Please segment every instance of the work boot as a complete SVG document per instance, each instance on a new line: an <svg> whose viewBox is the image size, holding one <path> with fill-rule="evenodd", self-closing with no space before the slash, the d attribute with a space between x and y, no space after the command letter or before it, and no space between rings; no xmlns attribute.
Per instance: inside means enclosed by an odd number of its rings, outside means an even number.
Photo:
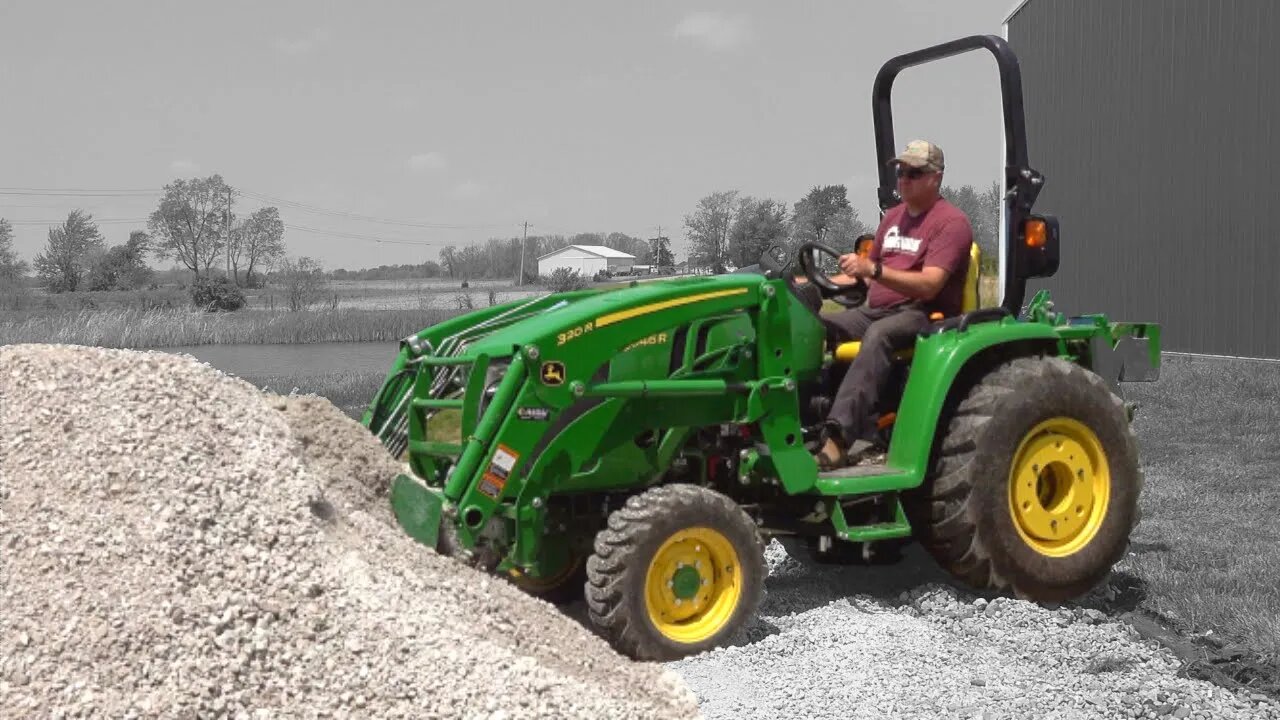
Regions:
<svg viewBox="0 0 1280 720"><path fill-rule="evenodd" d="M883 465L886 461L885 449L876 443L859 439L852 444L846 454L847 465Z"/></svg>
<svg viewBox="0 0 1280 720"><path fill-rule="evenodd" d="M814 455L820 471L824 472L838 469L847 466L849 462L846 451L838 441L831 437L827 437L821 449Z"/></svg>
<svg viewBox="0 0 1280 720"><path fill-rule="evenodd" d="M819 442L821 447L814 455L819 467L820 473L839 469L850 465L847 447L845 429L836 421L828 419L821 426Z"/></svg>

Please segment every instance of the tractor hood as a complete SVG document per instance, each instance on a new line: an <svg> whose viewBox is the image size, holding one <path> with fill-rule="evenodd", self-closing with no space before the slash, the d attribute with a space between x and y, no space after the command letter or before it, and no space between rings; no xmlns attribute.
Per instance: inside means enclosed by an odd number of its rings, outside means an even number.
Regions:
<svg viewBox="0 0 1280 720"><path fill-rule="evenodd" d="M596 346L592 352L600 352L599 342L617 345L609 351L621 349L626 343L648 334L655 318L669 317L671 326L693 313L725 311L727 304L737 307L757 301L761 290L768 282L761 274L736 274L685 278L633 284L629 287L586 295L566 294L562 302L553 302L547 309L477 340L466 349L465 356L475 357L483 354L492 358L509 356L530 344L538 345L543 352L574 346L592 339ZM622 332L599 333L604 328L620 328ZM555 301L558 296L552 295L542 301Z"/></svg>

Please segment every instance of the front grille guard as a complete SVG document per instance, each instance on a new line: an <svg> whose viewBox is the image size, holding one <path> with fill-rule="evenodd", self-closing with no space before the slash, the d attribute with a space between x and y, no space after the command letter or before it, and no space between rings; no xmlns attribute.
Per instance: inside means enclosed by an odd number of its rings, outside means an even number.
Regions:
<svg viewBox="0 0 1280 720"><path fill-rule="evenodd" d="M435 371L426 397L434 401L456 401L459 408L465 396L467 376L471 366L470 362L448 362L462 357L473 343L499 330L538 314L551 311L567 305L568 301L562 300L544 308L537 306L546 300L545 296L527 301L487 320L442 339L436 349L430 342L413 336L402 341L402 348L407 347L412 356L406 361L403 369L383 387L379 404L388 395L395 398L393 410L372 431L393 456L400 459L409 447L410 408L414 398L414 384L419 373ZM446 407L421 407L423 425Z"/></svg>

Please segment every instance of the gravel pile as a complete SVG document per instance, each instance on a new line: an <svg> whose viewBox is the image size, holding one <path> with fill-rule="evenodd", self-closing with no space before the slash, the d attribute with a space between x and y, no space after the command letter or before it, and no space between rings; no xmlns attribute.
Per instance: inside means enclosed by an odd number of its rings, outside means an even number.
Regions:
<svg viewBox="0 0 1280 720"><path fill-rule="evenodd" d="M1210 683L1177 676L1180 662L1168 651L1139 637L1133 629L1097 611L1062 606L1056 610L1009 598L984 599L953 588L914 547L903 564L884 568L818 566L792 556L775 540L766 551L770 574L760 620L743 634L739 644L669 664L694 688L707 718L1031 718L1069 720L1088 718L1280 718L1280 705L1261 695L1237 694Z"/></svg>
<svg viewBox="0 0 1280 720"><path fill-rule="evenodd" d="M581 626L504 582L462 567L412 542L391 523L382 492L396 465L378 454L376 443L324 400L267 398L251 386L183 356L60 346L0 346L0 717L233 717L521 718L530 717L670 718L696 715L695 700L672 671L623 659Z"/></svg>

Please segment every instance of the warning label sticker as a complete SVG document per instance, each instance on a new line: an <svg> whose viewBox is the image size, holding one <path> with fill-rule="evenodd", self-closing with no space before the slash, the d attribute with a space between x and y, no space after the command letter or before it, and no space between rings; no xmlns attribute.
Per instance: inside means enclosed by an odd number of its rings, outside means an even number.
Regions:
<svg viewBox="0 0 1280 720"><path fill-rule="evenodd" d="M494 455L488 468L484 473L477 487L479 492L495 500L499 498L508 481L518 459L519 455L508 447L500 444Z"/></svg>
<svg viewBox="0 0 1280 720"><path fill-rule="evenodd" d="M500 444L494 455L490 466L489 471L500 476L505 480L513 470L518 458L520 456L508 447Z"/></svg>
<svg viewBox="0 0 1280 720"><path fill-rule="evenodd" d="M505 478L499 477L491 472L486 472L479 483L477 488L479 492L495 500L499 499L506 483Z"/></svg>

